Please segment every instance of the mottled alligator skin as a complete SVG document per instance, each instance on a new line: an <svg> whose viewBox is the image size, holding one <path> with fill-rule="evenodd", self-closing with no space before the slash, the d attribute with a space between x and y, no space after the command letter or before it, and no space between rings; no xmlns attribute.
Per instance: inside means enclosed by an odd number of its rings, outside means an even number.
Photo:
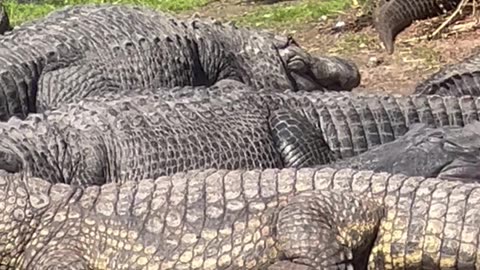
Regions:
<svg viewBox="0 0 480 270"><path fill-rule="evenodd" d="M402 31L409 26L416 20L421 20L437 16L454 9L459 4L460 0L392 0L390 1L382 1L381 3L375 12L375 27L379 34L379 38L383 43L388 53L392 54L394 51L394 45L396 36Z"/></svg>
<svg viewBox="0 0 480 270"><path fill-rule="evenodd" d="M477 52L458 63L446 66L432 75L424 81L418 84L415 89L415 94L429 94L444 95L461 96L465 95L480 96L480 53Z"/></svg>
<svg viewBox="0 0 480 270"><path fill-rule="evenodd" d="M407 133L403 136L394 141L378 146L366 152L354 157L338 161L328 165L324 165L324 167L339 168L350 168L358 170L371 170L377 172L386 172L396 174L402 174L410 176L417 176L432 177L470 181L473 179L480 181L480 162L480 122L474 122L463 127L452 127L432 128L422 124L418 124L412 125Z"/></svg>
<svg viewBox="0 0 480 270"><path fill-rule="evenodd" d="M0 239L1 269L44 269L205 269L402 269L475 269L480 262L480 226L480 188L479 184L365 171L301 168L257 170L197 170L158 178L88 187L83 189L64 184L51 184L39 178L29 178L16 175L0 176Z"/></svg>
<svg viewBox="0 0 480 270"><path fill-rule="evenodd" d="M100 99L88 99L76 104L65 105L56 110L40 114L33 114L24 121L14 118L0 125L0 154L4 155L0 163L0 169L11 171L25 170L31 175L52 181L79 184L99 184L112 181L138 180L193 169L215 168L220 169L245 169L278 167L301 167L325 164L335 160L354 156L403 136L413 123L424 123L430 127L462 126L479 119L480 98L468 97L412 96L341 93L244 91L239 87L210 89L204 88L193 91L189 87L185 93L180 87L171 91L174 101L168 101L168 95L155 93L112 99L107 95Z"/></svg>
<svg viewBox="0 0 480 270"><path fill-rule="evenodd" d="M277 36L268 32L220 24L214 21L195 19L181 20L167 14L140 7L104 4L68 7L54 12L43 18L17 27L0 38L0 119L6 120L13 115L23 118L29 113L51 108L49 102L65 104L96 93L95 91L113 91L119 88L140 87L209 86L222 79L234 79L256 88L311 90L329 88L348 90L359 84L361 75L353 62L335 57L314 57L298 46L293 38Z"/></svg>

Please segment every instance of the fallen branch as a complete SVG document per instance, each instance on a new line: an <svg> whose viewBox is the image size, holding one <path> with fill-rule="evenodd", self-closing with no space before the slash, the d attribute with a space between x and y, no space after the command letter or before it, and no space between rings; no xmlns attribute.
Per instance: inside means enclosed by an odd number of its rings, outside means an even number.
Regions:
<svg viewBox="0 0 480 270"><path fill-rule="evenodd" d="M461 1L454 12L439 26L436 29L432 34L426 34L421 36L415 37L410 38L399 42L400 43L407 43L407 44L424 40L431 40L437 37L441 32L443 30L450 24L459 13L461 13L466 6L470 6L467 4L471 1L472 3L472 14L471 14L475 21L456 25L450 26L450 30L442 33L443 36L446 37L453 34L457 34L470 31L478 28L479 18L475 17L476 9L476 0L462 0Z"/></svg>
<svg viewBox="0 0 480 270"><path fill-rule="evenodd" d="M447 25L451 23L454 18L461 12L466 4L469 0L461 0L456 10L437 28L428 38L429 39L431 39L437 36ZM474 1L476 0L472 0Z"/></svg>
<svg viewBox="0 0 480 270"><path fill-rule="evenodd" d="M478 23L475 21L471 22L452 26L449 31L443 33L443 35L448 36L453 34L457 34L461 33L468 32L477 28L478 28ZM408 44L413 42L417 42L423 40L429 40L431 39L430 34L428 34L417 37L410 38L402 41L399 41L399 43L404 43Z"/></svg>

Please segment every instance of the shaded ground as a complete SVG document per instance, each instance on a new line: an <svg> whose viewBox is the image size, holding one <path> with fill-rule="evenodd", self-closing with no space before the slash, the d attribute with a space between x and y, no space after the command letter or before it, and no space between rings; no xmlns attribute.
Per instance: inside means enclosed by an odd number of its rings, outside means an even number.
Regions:
<svg viewBox="0 0 480 270"><path fill-rule="evenodd" d="M360 68L362 75L362 82L361 87L370 90L392 92L404 94L410 94L417 82L424 79L429 75L437 71L443 65L455 62L472 53L477 45L475 41L480 35L479 24L475 24L474 17L469 17L452 25L449 30L459 28L466 23L477 26L466 32L453 34L432 41L420 40L412 40L432 31L443 22L444 17L416 23L404 32L397 38L396 49L393 55L388 55L381 46L377 35L370 25L356 32L353 26L355 19L356 10L350 9L334 16L319 18L316 22L291 24L287 27L272 27L268 29L281 33L292 33L299 43L314 54L322 54L339 55L353 59ZM194 11L199 17L213 17L225 21L243 15L247 16L259 9L259 4L246 4L240 0L226 0L222 1L216 1ZM348 26L339 31L335 31L335 25L340 22L344 22ZM302 1L286 1L275 6L291 5ZM187 16L192 15L193 11L181 15Z"/></svg>

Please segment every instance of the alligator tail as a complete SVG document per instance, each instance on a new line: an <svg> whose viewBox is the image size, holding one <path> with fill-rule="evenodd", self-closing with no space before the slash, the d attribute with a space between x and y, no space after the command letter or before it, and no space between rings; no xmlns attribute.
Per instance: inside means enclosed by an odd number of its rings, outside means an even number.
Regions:
<svg viewBox="0 0 480 270"><path fill-rule="evenodd" d="M438 1L434 0L391 0L386 2L377 9L374 23L380 39L389 54L393 54L395 40L398 34L411 25L416 20L423 20L437 16L454 9L459 4L459 0L442 0Z"/></svg>

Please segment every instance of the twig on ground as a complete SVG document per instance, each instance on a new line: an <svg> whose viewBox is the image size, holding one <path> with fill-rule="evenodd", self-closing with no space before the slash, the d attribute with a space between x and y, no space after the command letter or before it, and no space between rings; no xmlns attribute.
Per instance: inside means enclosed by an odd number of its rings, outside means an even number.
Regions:
<svg viewBox="0 0 480 270"><path fill-rule="evenodd" d="M476 13L477 0L472 0L472 16L475 17Z"/></svg>
<svg viewBox="0 0 480 270"><path fill-rule="evenodd" d="M461 0L456 10L437 28L428 38L429 39L431 39L437 36L447 25L451 23L454 18L461 12L466 4L469 0ZM474 1L476 0L472 0Z"/></svg>
<svg viewBox="0 0 480 270"><path fill-rule="evenodd" d="M463 24L455 25L450 28L450 31L443 33L446 37L453 34L457 34L470 31L478 27L478 25L476 21L465 23ZM417 37L413 37L399 42L402 43L406 43L408 44L413 42L417 42L423 40L429 40L430 38L429 34L428 34Z"/></svg>

